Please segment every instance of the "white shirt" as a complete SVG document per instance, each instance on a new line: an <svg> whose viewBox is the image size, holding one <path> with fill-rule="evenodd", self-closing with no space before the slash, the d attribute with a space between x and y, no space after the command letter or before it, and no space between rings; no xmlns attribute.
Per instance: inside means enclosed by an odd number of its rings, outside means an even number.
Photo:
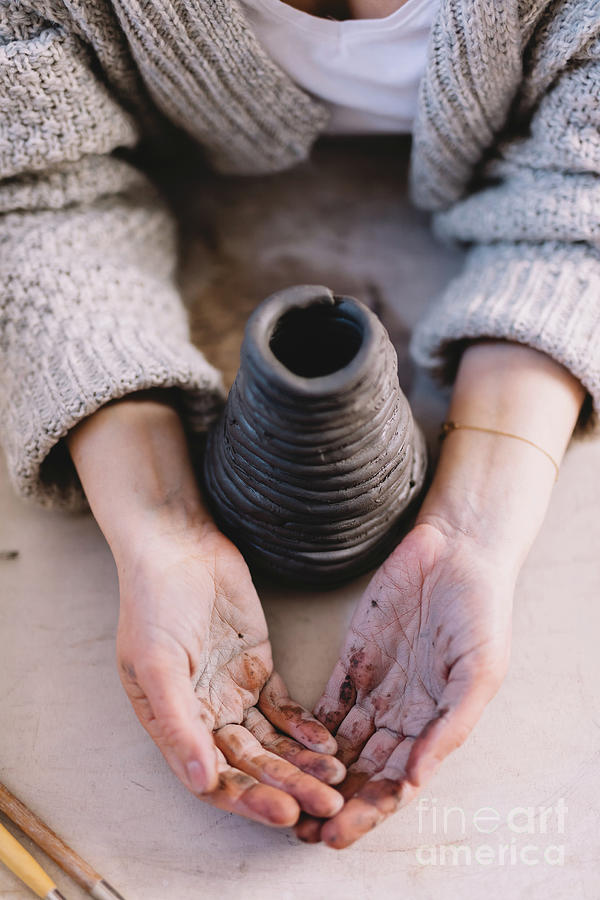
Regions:
<svg viewBox="0 0 600 900"><path fill-rule="evenodd" d="M418 86L425 68L428 39L438 0L409 0L397 10L384 18L337 20L316 17L278 0L240 0L246 16L260 43L271 58L299 85L330 107L332 115L326 131L333 134L407 133L411 131L417 105Z"/></svg>

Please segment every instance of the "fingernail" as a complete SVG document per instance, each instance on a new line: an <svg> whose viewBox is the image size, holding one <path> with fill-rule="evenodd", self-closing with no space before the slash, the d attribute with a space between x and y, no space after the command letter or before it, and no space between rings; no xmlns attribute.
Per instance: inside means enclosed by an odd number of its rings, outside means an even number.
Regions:
<svg viewBox="0 0 600 900"><path fill-rule="evenodd" d="M345 778L347 773L347 769L341 761L337 759L334 759L331 765L330 773L327 779L327 783L331 785L339 785Z"/></svg>
<svg viewBox="0 0 600 900"><path fill-rule="evenodd" d="M305 742L313 751L329 755L335 755L338 749L336 739L324 729L318 731L318 738L315 739L314 735L308 734ZM323 732L325 732L325 737L323 737Z"/></svg>
<svg viewBox="0 0 600 900"><path fill-rule="evenodd" d="M332 817L342 810L345 803L344 797L338 793L336 798L332 800L330 809L329 816Z"/></svg>
<svg viewBox="0 0 600 900"><path fill-rule="evenodd" d="M325 740L320 743L320 748L319 752L321 752L333 755L337 752L338 747L336 739L332 736L328 735Z"/></svg>
<svg viewBox="0 0 600 900"><path fill-rule="evenodd" d="M198 760L191 760L186 765L186 770L190 785L194 791L204 792L206 788L206 777L203 765Z"/></svg>

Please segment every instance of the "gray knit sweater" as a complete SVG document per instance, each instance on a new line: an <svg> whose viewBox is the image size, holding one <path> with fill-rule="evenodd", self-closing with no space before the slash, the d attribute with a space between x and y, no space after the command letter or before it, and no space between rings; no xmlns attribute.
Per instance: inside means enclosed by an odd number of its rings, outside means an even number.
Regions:
<svg viewBox="0 0 600 900"><path fill-rule="evenodd" d="M175 244L173 223L156 190L123 152L146 138L159 140L169 120L199 142L217 171L237 173L276 172L305 158L328 118L323 105L296 86L261 49L235 0L0 0L0 429L11 477L18 491L45 504L77 505L82 495L61 439L74 424L114 397L154 386L179 388L184 418L192 435L208 427L222 397L219 375L189 341L187 319L174 282ZM414 137L411 180L415 203L435 212L434 225L439 235L471 245L466 267L427 314L414 336L412 350L417 363L450 376L465 339L492 335L525 343L550 354L579 377L600 410L600 0L442 0L432 33Z"/></svg>

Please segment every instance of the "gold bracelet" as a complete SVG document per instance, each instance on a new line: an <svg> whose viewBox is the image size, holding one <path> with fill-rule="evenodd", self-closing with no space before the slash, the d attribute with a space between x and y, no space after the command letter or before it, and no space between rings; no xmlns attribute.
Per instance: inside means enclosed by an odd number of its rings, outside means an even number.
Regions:
<svg viewBox="0 0 600 900"><path fill-rule="evenodd" d="M450 432L462 429L470 430L498 435L519 440L531 446L539 451L551 462L555 469L557 481L559 474L559 466L550 453L540 446L527 438L503 431L477 426L463 424L452 421L447 421L442 424L440 436L440 440L443 440Z"/></svg>

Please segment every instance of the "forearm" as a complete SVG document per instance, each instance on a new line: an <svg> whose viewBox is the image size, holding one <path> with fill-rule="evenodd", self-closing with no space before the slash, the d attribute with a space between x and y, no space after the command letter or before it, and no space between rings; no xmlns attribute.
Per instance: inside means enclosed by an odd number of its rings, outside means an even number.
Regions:
<svg viewBox="0 0 600 900"><path fill-rule="evenodd" d="M419 521L434 521L472 536L486 550L507 552L507 563L518 569L536 536L545 514L556 475L552 462L534 447L513 438L461 429L450 433L444 441L434 480L420 512ZM560 464L576 422L585 392L577 380L548 356L521 345L505 342L482 342L469 347L462 357L447 418L462 424L475 425L519 435L530 440L545 450Z"/></svg>
<svg viewBox="0 0 600 900"><path fill-rule="evenodd" d="M158 392L145 392L130 396L105 406L76 426L67 437L68 447L93 513L109 544L117 562L125 554L130 558L144 551L150 536L197 532L211 525L212 520L202 500L190 459L184 431L179 415L167 402L167 396Z"/></svg>

